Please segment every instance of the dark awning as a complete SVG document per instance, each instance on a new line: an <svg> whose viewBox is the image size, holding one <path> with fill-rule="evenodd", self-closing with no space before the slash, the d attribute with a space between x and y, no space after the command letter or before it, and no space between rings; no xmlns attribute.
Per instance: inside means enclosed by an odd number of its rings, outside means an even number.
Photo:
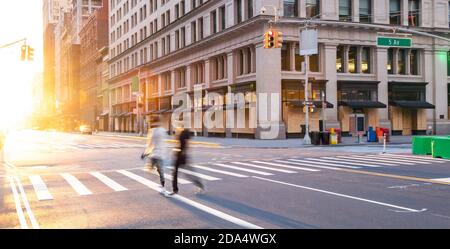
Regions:
<svg viewBox="0 0 450 249"><path fill-rule="evenodd" d="M420 109L435 109L435 105L432 104L425 101L392 101L391 100L390 105L401 107L403 108Z"/></svg>
<svg viewBox="0 0 450 249"><path fill-rule="evenodd" d="M296 100L298 101L288 101L286 102L295 106L302 107L304 106L304 101ZM314 106L317 108L322 108L323 103L321 102L323 101L313 101ZM325 100L326 108L334 108L334 105L331 103Z"/></svg>
<svg viewBox="0 0 450 249"><path fill-rule="evenodd" d="M380 81L337 81L338 89L339 90L344 90L348 89L352 90L357 89L357 90L366 89L372 89L376 90Z"/></svg>
<svg viewBox="0 0 450 249"><path fill-rule="evenodd" d="M357 109L366 108L384 108L388 107L384 104L380 102L376 101L340 101L339 104L341 106L347 106L351 108Z"/></svg>

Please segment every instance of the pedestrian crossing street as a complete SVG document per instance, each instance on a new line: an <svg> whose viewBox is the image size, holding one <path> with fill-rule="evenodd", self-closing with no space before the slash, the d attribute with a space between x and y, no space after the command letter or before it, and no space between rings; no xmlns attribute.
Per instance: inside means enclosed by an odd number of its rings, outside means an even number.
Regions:
<svg viewBox="0 0 450 249"><path fill-rule="evenodd" d="M273 176L277 174L297 174L314 173L329 170L341 170L345 169L360 170L365 170L374 168L440 164L450 167L450 160L432 158L428 157L392 154L373 155L331 156L312 158L292 158L267 160L239 161L223 163L210 163L198 165L191 165L191 168L180 169L179 184L192 184L188 176L195 176L201 179L208 184L210 182L229 180L233 178L248 178L254 176ZM158 183L157 172L153 170L138 168L134 169L120 170L113 170L97 172L77 173L67 173L48 175L36 175L22 176L21 180L24 186L28 186L28 194L33 194L38 201L47 201L56 199L54 193L58 192L62 186L70 189L71 196L91 196L96 194L96 190L89 187L93 185L92 181L105 187L111 192L124 192L134 189L128 186L130 180L142 184L151 180ZM172 181L171 171L167 170L165 176L167 180ZM47 181L54 185L55 181L59 183L55 190L52 190ZM168 167L170 170L174 167Z"/></svg>

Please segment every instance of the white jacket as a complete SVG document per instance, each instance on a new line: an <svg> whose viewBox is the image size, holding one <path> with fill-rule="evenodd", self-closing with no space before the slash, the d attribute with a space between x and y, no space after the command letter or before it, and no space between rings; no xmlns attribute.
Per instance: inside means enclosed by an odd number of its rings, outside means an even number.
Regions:
<svg viewBox="0 0 450 249"><path fill-rule="evenodd" d="M150 158L165 159L166 159L168 155L167 150L168 150L167 146L166 141L168 137L167 131L163 128L161 127L157 127L159 128L150 129L152 130L148 133L148 137L147 148L144 154L148 154Z"/></svg>

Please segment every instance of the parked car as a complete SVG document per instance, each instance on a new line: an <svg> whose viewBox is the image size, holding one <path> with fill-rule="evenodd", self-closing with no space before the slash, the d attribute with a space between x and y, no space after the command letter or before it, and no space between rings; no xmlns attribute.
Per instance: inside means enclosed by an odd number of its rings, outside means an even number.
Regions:
<svg viewBox="0 0 450 249"><path fill-rule="evenodd" d="M85 134L92 135L93 131L92 133L92 129L90 125L82 125L81 124L80 129L81 134Z"/></svg>

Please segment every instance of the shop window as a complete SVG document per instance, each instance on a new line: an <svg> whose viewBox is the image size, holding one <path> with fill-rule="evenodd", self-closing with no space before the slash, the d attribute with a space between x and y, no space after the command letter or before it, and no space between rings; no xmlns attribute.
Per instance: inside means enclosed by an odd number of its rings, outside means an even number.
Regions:
<svg viewBox="0 0 450 249"><path fill-rule="evenodd" d="M361 59L361 72L364 74L370 74L371 72L371 49L368 47L364 47L362 48Z"/></svg>
<svg viewBox="0 0 450 249"><path fill-rule="evenodd" d="M357 73L358 70L357 65L357 47L351 47L349 48L348 65L348 72L351 73Z"/></svg>
<svg viewBox="0 0 450 249"><path fill-rule="evenodd" d="M393 58L394 50L391 48L389 48L388 51L388 59L387 66L388 74L393 74Z"/></svg>
<svg viewBox="0 0 450 249"><path fill-rule="evenodd" d="M410 53L410 74L413 75L419 75L419 64L420 66L419 59L419 51L417 50L411 50Z"/></svg>
<svg viewBox="0 0 450 249"><path fill-rule="evenodd" d="M352 11L351 0L339 0L339 20L344 21L351 21L352 19Z"/></svg>
<svg viewBox="0 0 450 249"><path fill-rule="evenodd" d="M284 16L287 17L297 17L298 15L298 4L299 0L284 0L283 2L284 12Z"/></svg>
<svg viewBox="0 0 450 249"><path fill-rule="evenodd" d="M389 101L425 101L426 97L425 93L426 91L425 86L419 86L407 84L403 84L405 85L400 85L390 86L389 89L389 93L388 98L389 96Z"/></svg>
<svg viewBox="0 0 450 249"><path fill-rule="evenodd" d="M336 65L336 69L338 73L344 73L344 63L345 47L341 45L337 47L337 54Z"/></svg>
<svg viewBox="0 0 450 249"><path fill-rule="evenodd" d="M376 89L343 89L339 91L338 92L338 101L360 101L364 102L369 100L372 101L376 101L378 100L377 91Z"/></svg>
<svg viewBox="0 0 450 249"><path fill-rule="evenodd" d="M393 25L400 25L401 23L401 5L400 0L390 0L389 8L390 6L389 12L390 24Z"/></svg>
<svg viewBox="0 0 450 249"><path fill-rule="evenodd" d="M359 12L360 22L367 23L373 22L372 21L372 0L359 0Z"/></svg>

